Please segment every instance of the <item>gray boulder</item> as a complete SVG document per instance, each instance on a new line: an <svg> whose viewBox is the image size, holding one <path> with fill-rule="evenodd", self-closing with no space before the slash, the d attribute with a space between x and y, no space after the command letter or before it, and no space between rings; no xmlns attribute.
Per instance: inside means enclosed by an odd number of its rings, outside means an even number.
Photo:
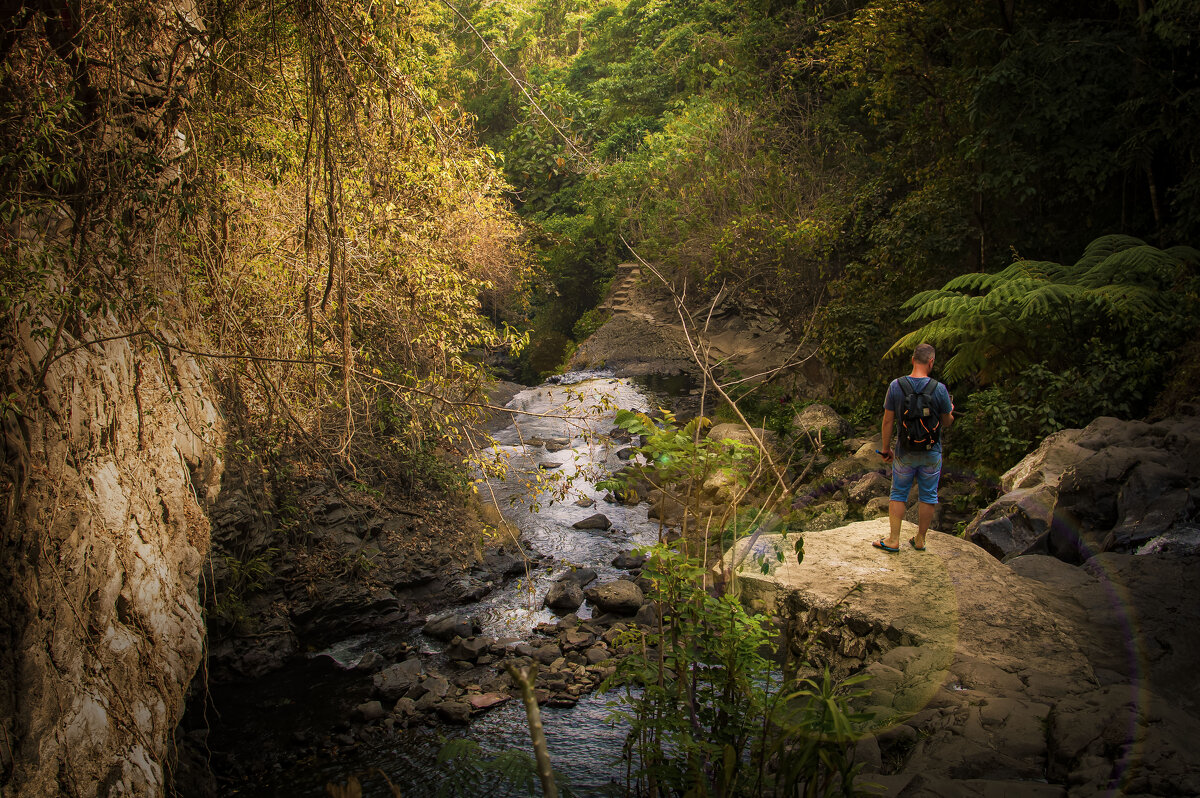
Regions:
<svg viewBox="0 0 1200 798"><path fill-rule="evenodd" d="M1057 486L1064 472L1093 454L1094 450L1080 446L1077 442L1084 430L1066 429L1055 433L1046 438L1034 452L1024 458L1001 477L1001 490L1007 492L1021 488L1028 488L1043 484Z"/></svg>
<svg viewBox="0 0 1200 798"><path fill-rule="evenodd" d="M612 523L603 513L597 513L573 524L573 527L577 529L595 529L606 530L612 527Z"/></svg>
<svg viewBox="0 0 1200 798"><path fill-rule="evenodd" d="M865 519L869 519L877 517L881 515L888 515L890 508L890 496L881 496L870 499L865 505L863 509L863 515Z"/></svg>
<svg viewBox="0 0 1200 798"><path fill-rule="evenodd" d="M1039 448L1003 476L1002 485L1008 492L974 518L966 531L969 538L1001 560L1027 553L1045 552L1070 563L1081 563L1104 551L1132 552L1184 525L1192 524L1200 490L1200 459L1190 453L1200 450L1200 416L1180 415L1151 424L1139 421L1125 422L1102 416L1081 430L1064 430L1046 439Z"/></svg>
<svg viewBox="0 0 1200 798"><path fill-rule="evenodd" d="M1141 555L1161 554L1179 556L1188 556L1200 554L1200 526L1192 524L1178 525L1170 531L1152 539L1136 550L1136 554Z"/></svg>
<svg viewBox="0 0 1200 798"><path fill-rule="evenodd" d="M461 615L452 614L429 620L421 630L427 635L436 639L449 641L456 636L465 637L472 635L473 625L469 619Z"/></svg>
<svg viewBox="0 0 1200 798"><path fill-rule="evenodd" d="M589 665L596 665L611 658L611 653L599 645L588 649L585 654L586 660Z"/></svg>
<svg viewBox="0 0 1200 798"><path fill-rule="evenodd" d="M488 571L500 577L510 577L524 574L526 570L526 561L520 557L509 554L502 550L485 553L482 565Z"/></svg>
<svg viewBox="0 0 1200 798"><path fill-rule="evenodd" d="M643 591L632 581L622 579L593 587L586 592L586 597L589 603L603 612L621 615L634 615L641 606L644 600Z"/></svg>
<svg viewBox="0 0 1200 798"><path fill-rule="evenodd" d="M1052 525L1057 498L1057 490L1053 485L1044 484L1033 487L1017 489L1003 496L975 517L966 529L966 538L1003 561L1026 554L1048 552L1047 540Z"/></svg>
<svg viewBox="0 0 1200 798"><path fill-rule="evenodd" d="M890 479L877 471L873 471L853 483L847 490L847 497L856 504L865 504L873 498L890 495L891 483Z"/></svg>
<svg viewBox="0 0 1200 798"><path fill-rule="evenodd" d="M355 710L357 715L364 721L369 722L381 719L387 715L380 701L376 700L372 700L358 705Z"/></svg>
<svg viewBox="0 0 1200 798"><path fill-rule="evenodd" d="M450 685L446 678L439 676L432 676L422 681L422 686L426 691L426 695L432 695L437 698L441 699L446 697L450 690Z"/></svg>
<svg viewBox="0 0 1200 798"><path fill-rule="evenodd" d="M378 694L389 700L395 700L401 697L419 680L423 670L421 662L418 658L413 658L384 669L373 676L373 686Z"/></svg>
<svg viewBox="0 0 1200 798"><path fill-rule="evenodd" d="M619 554L611 561L612 566L621 570L631 570L642 567L648 559L648 554L636 555L631 551L627 551Z"/></svg>
<svg viewBox="0 0 1200 798"><path fill-rule="evenodd" d="M831 481L841 481L841 484L853 484L858 482L864 475L877 469L880 462L879 457L872 452L870 456L855 454L842 457L825 466L822 472L822 478Z"/></svg>
<svg viewBox="0 0 1200 798"><path fill-rule="evenodd" d="M846 501L834 500L816 506L811 510L812 514L805 524L805 530L811 531L816 530L831 529L843 525L849 513L849 507Z"/></svg>
<svg viewBox="0 0 1200 798"><path fill-rule="evenodd" d="M534 659L544 665L548 665L552 663L563 655L561 648L556 644L546 644L534 650L533 655Z"/></svg>
<svg viewBox="0 0 1200 798"><path fill-rule="evenodd" d="M583 591L579 584L572 580L555 582L548 590L544 599L544 606L554 610L569 611L574 611L582 605L584 598Z"/></svg>
<svg viewBox="0 0 1200 798"><path fill-rule="evenodd" d="M368 673L375 673L382 669L386 663L386 659L379 653L374 651L369 651L361 657L359 661L354 666L355 670Z"/></svg>
<svg viewBox="0 0 1200 798"><path fill-rule="evenodd" d="M560 577L558 581L563 582L569 581L573 582L581 587L585 587L597 578L597 573L594 569L586 567L580 567L571 569Z"/></svg>
<svg viewBox="0 0 1200 798"><path fill-rule="evenodd" d="M753 435L751 430L739 423L724 423L715 425L708 431L708 439L716 441L732 441L750 446L759 447L755 438L761 439L773 456L777 449L778 437L775 433L762 428L753 428Z"/></svg>
<svg viewBox="0 0 1200 798"><path fill-rule="evenodd" d="M472 707L470 703L458 701L447 701L437 704L435 708L438 715L444 722L459 725L466 725L469 721Z"/></svg>
<svg viewBox="0 0 1200 798"><path fill-rule="evenodd" d="M647 627L653 627L657 625L659 621L659 607L656 602L650 601L641 606L637 611L633 619L637 624Z"/></svg>
<svg viewBox="0 0 1200 798"><path fill-rule="evenodd" d="M453 660L474 661L484 654L488 653L491 646L495 641L491 638L485 637L475 637L463 638L455 637L445 651L446 656Z"/></svg>
<svg viewBox="0 0 1200 798"><path fill-rule="evenodd" d="M850 424L826 404L815 403L807 406L792 418L792 426L798 432L801 441L819 441L826 444L833 440L841 440L850 434L852 430Z"/></svg>
<svg viewBox="0 0 1200 798"><path fill-rule="evenodd" d="M687 508L679 501L656 490L650 494L651 507L647 511L648 518L652 520L658 520L667 525L677 525L681 523Z"/></svg>

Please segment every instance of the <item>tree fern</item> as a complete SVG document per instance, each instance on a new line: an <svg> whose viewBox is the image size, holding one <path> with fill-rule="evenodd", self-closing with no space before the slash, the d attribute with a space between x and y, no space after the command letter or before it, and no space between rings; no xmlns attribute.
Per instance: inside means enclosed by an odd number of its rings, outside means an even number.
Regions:
<svg viewBox="0 0 1200 798"><path fill-rule="evenodd" d="M1078 286L1062 283L1048 283L1030 289L1019 299L1020 307L1019 319L1028 322L1040 321L1054 313L1058 308L1066 307L1079 300L1084 290Z"/></svg>
<svg viewBox="0 0 1200 798"><path fill-rule="evenodd" d="M995 274L974 273L957 276L940 289L920 292L901 306L911 312L906 321L922 325L896 341L884 356L909 352L922 341L950 351L941 366L945 377L953 380L974 376L984 383L1009 377L1036 362L1066 366L1088 340L1107 330L1123 331L1165 329L1179 330L1192 324L1187 302L1181 302L1176 288L1195 278L1200 253L1187 246L1161 250L1130 236L1110 235L1095 239L1073 265L1027 260L1017 261Z"/></svg>

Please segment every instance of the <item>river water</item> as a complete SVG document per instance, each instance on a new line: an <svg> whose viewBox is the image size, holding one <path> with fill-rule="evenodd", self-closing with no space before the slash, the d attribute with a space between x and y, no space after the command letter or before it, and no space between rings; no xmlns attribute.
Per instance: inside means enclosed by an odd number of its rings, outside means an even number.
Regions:
<svg viewBox="0 0 1200 798"><path fill-rule="evenodd" d="M506 474L480 487L485 501L494 497L505 517L519 529L524 546L554 559L460 611L478 619L486 636L528 638L534 626L556 617L540 605L549 585L572 566L594 567L602 583L620 574L610 563L618 553L657 541L658 523L647 518L647 505L628 507L607 502L593 483L626 464L616 454L628 445L609 438L617 409L651 410L653 401L630 380L594 372L563 375L557 382L523 390L509 402L513 423L493 434L495 442L485 459L506 465ZM304 761L267 777L245 793L263 796L324 796L326 783L344 783L353 774L363 782L365 796L390 795L383 774L407 798L436 795L448 772L435 761L446 736L469 736L488 754L516 748L532 753L524 710L519 701L511 701L474 719L469 727L398 730L373 741L351 745L334 757ZM610 720L612 697L591 694L570 708L541 708L553 766L564 775L576 796L613 795L625 772L619 761L625 731ZM361 636L313 653L305 665L287 670L268 687L255 686L252 700L264 704L263 690L278 690L277 712L263 722L331 727L358 702L371 699L369 684L345 671L380 642ZM574 529L574 522L601 512L613 522L611 530ZM411 638L436 666L442 644L418 634ZM454 790L454 795L506 795L494 786L479 783ZM587 603L577 613L587 618Z"/></svg>

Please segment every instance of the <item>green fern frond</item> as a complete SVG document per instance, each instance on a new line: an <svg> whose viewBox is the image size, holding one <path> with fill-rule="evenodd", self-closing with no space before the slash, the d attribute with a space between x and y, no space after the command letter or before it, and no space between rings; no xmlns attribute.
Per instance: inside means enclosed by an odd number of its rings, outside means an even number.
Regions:
<svg viewBox="0 0 1200 798"><path fill-rule="evenodd" d="M988 348L986 344L980 340L963 343L945 363L942 370L946 379L956 381L980 374L985 371L988 364L987 352Z"/></svg>
<svg viewBox="0 0 1200 798"><path fill-rule="evenodd" d="M984 293L991 290L996 282L998 275L985 273L968 273L952 279L944 286L943 290L959 292Z"/></svg>
<svg viewBox="0 0 1200 798"><path fill-rule="evenodd" d="M1045 286L1046 282L1042 280L1026 277L1021 277L998 283L996 287L985 296L983 301L979 307L980 312L998 313L1004 315L1014 317L1018 316L1023 302L1027 295Z"/></svg>
<svg viewBox="0 0 1200 798"><path fill-rule="evenodd" d="M927 302L948 296L956 296L959 294L944 289L936 289L919 292L900 305L901 309L909 309L917 307Z"/></svg>
<svg viewBox="0 0 1200 798"><path fill-rule="evenodd" d="M1050 262L1042 262L1044 269L1044 275L1047 280L1053 282L1057 282L1074 283L1082 272L1077 268L1077 264L1065 264Z"/></svg>
<svg viewBox="0 0 1200 798"><path fill-rule="evenodd" d="M947 316L971 311L972 307L980 301L979 297L968 296L952 293L944 296L931 299L912 312L907 319L909 323L942 316Z"/></svg>
<svg viewBox="0 0 1200 798"><path fill-rule="evenodd" d="M1116 252L1093 266L1079 278L1079 284L1091 288L1096 288L1111 284L1164 284L1170 281L1168 276L1178 264L1163 251L1151 246L1143 245Z"/></svg>
<svg viewBox="0 0 1200 798"><path fill-rule="evenodd" d="M885 353L883 357L885 359L894 355L909 355L918 344L925 343L930 343L936 348L956 345L964 338L964 331L956 318L941 318L933 320L896 341Z"/></svg>
<svg viewBox="0 0 1200 798"><path fill-rule="evenodd" d="M1041 281L1047 279L1047 273L1060 267L1060 264L1046 261L1038 261L1024 260L1013 263L995 275L997 284L1017 279L1032 279Z"/></svg>
<svg viewBox="0 0 1200 798"><path fill-rule="evenodd" d="M1085 293L1085 289L1078 286L1059 283L1049 283L1040 286L1029 292L1022 298L1020 312L1017 319L1028 322L1046 317L1079 301Z"/></svg>
<svg viewBox="0 0 1200 798"><path fill-rule="evenodd" d="M1095 239L1087 246L1081 258L1074 266L1079 273L1087 272L1097 264L1122 251L1130 248L1145 245L1144 241L1134 237L1120 234L1110 234Z"/></svg>
<svg viewBox="0 0 1200 798"><path fill-rule="evenodd" d="M1143 286L1120 285L1115 284L1100 287L1087 292L1087 298L1112 318L1114 323L1121 324L1130 319L1143 317L1162 307L1165 299L1160 293Z"/></svg>
<svg viewBox="0 0 1200 798"><path fill-rule="evenodd" d="M477 760L480 756L480 746L478 742L467 738L452 738L445 741L437 755L437 764L443 765L455 760L465 760L470 761Z"/></svg>
<svg viewBox="0 0 1200 798"><path fill-rule="evenodd" d="M1177 245L1164 250L1167 255L1182 264L1192 266L1200 265L1200 250L1187 246L1181 245Z"/></svg>
<svg viewBox="0 0 1200 798"><path fill-rule="evenodd" d="M940 290L921 292L903 306L911 311L906 322L921 326L901 338L888 351L888 355L906 353L923 340L948 350L941 366L948 380L977 374L984 382L1010 374L1037 362L1067 362L1101 322L1125 330L1143 329L1174 317L1176 326L1182 329L1179 315L1193 294L1178 289L1195 278L1200 252L1188 246L1161 250L1130 236L1112 235L1094 239L1077 262L1068 265L1045 261L1019 261L994 274L969 273L950 280ZM1082 333L1084 340L1066 340L1063 334Z"/></svg>
<svg viewBox="0 0 1200 798"><path fill-rule="evenodd" d="M534 758L524 751L516 749L509 749L500 753L490 762L488 769L498 774L504 783L517 787L531 794L538 783L537 767Z"/></svg>
<svg viewBox="0 0 1200 798"><path fill-rule="evenodd" d="M883 355L883 359L898 355L906 354L910 354L915 347L927 339L924 337L926 329L931 325L927 325L902 337L893 344Z"/></svg>

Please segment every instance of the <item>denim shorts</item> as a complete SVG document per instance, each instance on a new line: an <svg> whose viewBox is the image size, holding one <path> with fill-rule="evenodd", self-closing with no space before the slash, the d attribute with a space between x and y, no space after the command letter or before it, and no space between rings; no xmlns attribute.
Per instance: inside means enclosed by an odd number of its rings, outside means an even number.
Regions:
<svg viewBox="0 0 1200 798"><path fill-rule="evenodd" d="M906 502L915 476L918 483L919 501L928 504L938 504L937 492L940 476L942 460L940 451L905 453L903 459L897 454L892 465L892 487L890 497L892 501Z"/></svg>

